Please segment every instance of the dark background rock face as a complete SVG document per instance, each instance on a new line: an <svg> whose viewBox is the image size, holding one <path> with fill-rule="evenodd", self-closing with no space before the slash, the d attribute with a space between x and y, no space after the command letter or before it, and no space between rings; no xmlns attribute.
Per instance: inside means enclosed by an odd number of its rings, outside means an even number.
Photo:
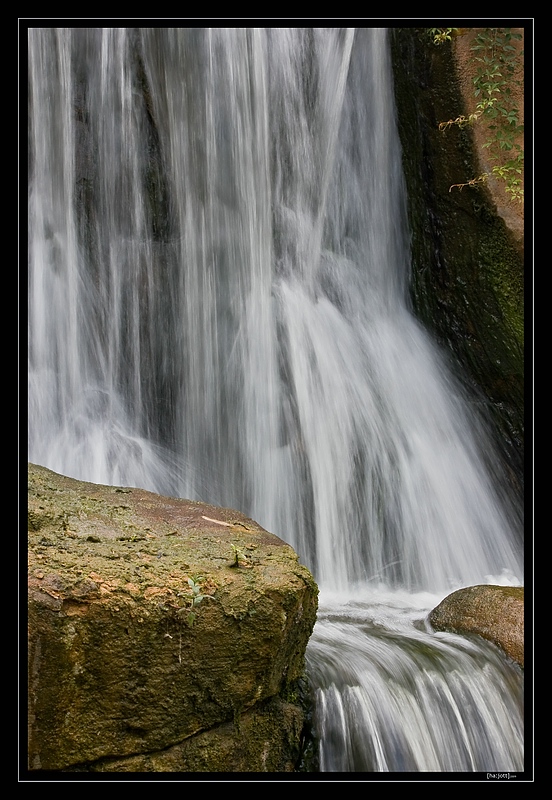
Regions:
<svg viewBox="0 0 552 800"><path fill-rule="evenodd" d="M524 268L522 244L505 225L486 188L450 189L455 184L463 183L480 173L471 130L454 126L442 133L438 123L456 118L465 111L450 45L433 46L426 29L393 29L392 41L399 128L403 149L403 164L408 188L413 268L411 296L417 314L443 345L452 351L467 375L468 389L491 416L499 433L511 489L521 497L523 488L524 400Z"/></svg>
<svg viewBox="0 0 552 800"><path fill-rule="evenodd" d="M447 631L460 634L476 634L492 642L499 647L512 659L522 667L524 666L524 588L487 585L481 585L461 589L448 596L430 613L428 618L431 625L436 631Z"/></svg>
<svg viewBox="0 0 552 800"><path fill-rule="evenodd" d="M201 754L199 770L232 771L245 752L251 771L288 771L299 757L304 711L281 697L303 674L305 648L315 622L318 587L291 547L236 511L156 495L142 490L87 484L29 465L29 757L31 769L101 768L101 764L120 762L112 771L123 771L122 762L129 757L145 756L147 772L166 768L167 760L151 758L153 754L181 745L177 761L193 772L194 752ZM221 726L219 746L208 746L207 734ZM187 581L192 580L203 599L193 607L194 589ZM190 745L193 737L202 734L203 747ZM240 718L251 711L246 724L240 734ZM278 701L280 714L269 704Z"/></svg>

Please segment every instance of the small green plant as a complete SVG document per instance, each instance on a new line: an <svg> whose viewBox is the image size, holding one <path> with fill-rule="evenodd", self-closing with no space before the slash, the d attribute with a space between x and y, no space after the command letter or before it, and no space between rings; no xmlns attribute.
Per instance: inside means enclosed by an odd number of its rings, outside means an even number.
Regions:
<svg viewBox="0 0 552 800"><path fill-rule="evenodd" d="M186 620L189 627L192 627L197 615L195 610L200 603L206 598L210 599L214 599L211 595L203 593L203 583L205 579L201 575L187 578L187 582L192 592L191 597L187 596L187 601L185 605L177 611L177 614L183 614L187 612Z"/></svg>
<svg viewBox="0 0 552 800"><path fill-rule="evenodd" d="M434 44L439 45L452 40L453 37L459 34L460 29L456 28L429 28L429 34L432 38Z"/></svg>
<svg viewBox="0 0 552 800"><path fill-rule="evenodd" d="M519 139L523 133L519 110L512 92L512 87L521 82L514 76L523 52L519 54L513 42L521 39L521 35L509 28L486 28L476 33L472 43L473 63L478 65L473 82L476 101L475 111L467 116L463 115L439 124L439 130L444 131L453 126L464 127L482 120L486 122L489 135L483 146L488 150L490 160L495 162L490 173L485 173L464 183L452 185L451 189L478 185L486 182L491 174L505 183L505 190L513 201L524 203L522 183L524 155ZM448 28L444 29L428 29L435 44L441 44L459 34L460 29Z"/></svg>
<svg viewBox="0 0 552 800"><path fill-rule="evenodd" d="M512 86L516 84L515 73L517 57L516 47L511 43L521 39L521 34L514 32L510 29L488 28L478 33L471 48L474 53L474 59L478 64L477 74L474 78L475 96L478 100L477 109L489 122L488 128L491 135L483 146L488 149L490 159L496 162L492 169L492 174L506 183L506 190L514 201L523 202L522 176L524 157L523 149L517 140L523 133L523 126L520 122L520 113L512 93Z"/></svg>
<svg viewBox="0 0 552 800"><path fill-rule="evenodd" d="M250 560L250 555L245 553L242 549L232 543L231 545L233 552L233 560L231 566L236 568L242 566L247 567L251 567Z"/></svg>

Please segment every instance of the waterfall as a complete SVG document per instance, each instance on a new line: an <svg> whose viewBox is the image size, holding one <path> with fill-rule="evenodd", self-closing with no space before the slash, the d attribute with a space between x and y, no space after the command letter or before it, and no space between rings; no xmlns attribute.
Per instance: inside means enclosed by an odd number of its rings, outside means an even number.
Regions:
<svg viewBox="0 0 552 800"><path fill-rule="evenodd" d="M29 259L29 460L78 479L136 487L237 508L290 543L321 585L321 611L306 657L315 695L321 771L372 772L522 770L521 675L488 646L423 629L425 613L452 589L470 584L522 582L519 516L493 471L493 439L467 398L453 366L416 319L409 304L409 234L386 29L33 28L29 32Z"/></svg>

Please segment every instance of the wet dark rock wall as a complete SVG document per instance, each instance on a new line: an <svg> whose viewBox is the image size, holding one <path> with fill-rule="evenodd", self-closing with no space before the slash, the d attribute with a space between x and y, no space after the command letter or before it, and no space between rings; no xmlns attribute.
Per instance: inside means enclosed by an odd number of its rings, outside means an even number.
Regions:
<svg viewBox="0 0 552 800"><path fill-rule="evenodd" d="M411 294L416 313L460 363L469 390L495 423L503 447L504 463L513 490L521 496L523 467L524 422L523 354L524 338L524 273L523 248L498 214L486 187L450 188L480 174L471 129L450 128L443 134L438 123L458 117L465 112L450 44L434 47L425 29L396 29L392 33L395 84L405 175L408 186L413 268Z"/></svg>

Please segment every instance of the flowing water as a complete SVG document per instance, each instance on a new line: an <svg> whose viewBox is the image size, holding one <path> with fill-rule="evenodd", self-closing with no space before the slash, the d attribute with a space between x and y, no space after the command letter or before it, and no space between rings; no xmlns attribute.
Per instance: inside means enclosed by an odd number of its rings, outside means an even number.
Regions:
<svg viewBox="0 0 552 800"><path fill-rule="evenodd" d="M91 482L135 486L239 509L293 545L321 586L320 614L306 657L315 697L321 772L470 772L523 769L522 674L489 645L425 630L426 612L455 587L487 582L522 583L519 514L507 504L494 464L493 445L448 362L413 315L408 299L409 237L387 32L383 29L36 28L29 31L30 184L29 375L29 460Z"/></svg>

